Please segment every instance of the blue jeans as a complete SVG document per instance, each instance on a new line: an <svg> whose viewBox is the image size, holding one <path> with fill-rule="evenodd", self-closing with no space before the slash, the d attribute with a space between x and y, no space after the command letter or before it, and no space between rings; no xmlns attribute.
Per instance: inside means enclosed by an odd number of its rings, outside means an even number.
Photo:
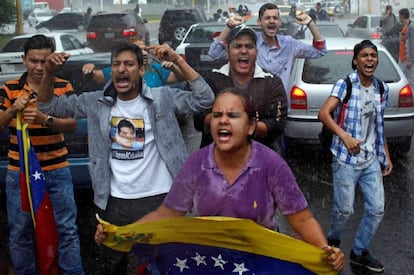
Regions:
<svg viewBox="0 0 414 275"><path fill-rule="evenodd" d="M370 242L373 238L379 225L382 220L384 213L384 194L383 181L381 173L381 168L379 162L375 159L366 169L357 170L344 165L339 164L337 160L333 160L332 167L333 174L334 204L332 214L332 220L331 229L328 234L329 239L341 240L342 235L347 221L354 212L353 208L356 188L358 185L363 195L364 203L364 214L357 230L353 246L354 253L358 255L369 246Z"/></svg>
<svg viewBox="0 0 414 275"><path fill-rule="evenodd" d="M59 267L63 272L63 274L84 274L80 252L80 243L76 221L77 213L77 208L75 203L72 179L70 169L68 167L44 172L47 186L52 205L57 227L59 241L58 248L58 259ZM8 223L10 228L9 245L10 253L16 274L35 274L36 266L36 262L33 244L33 225L30 212L22 212L19 173L8 170L6 178L6 186Z"/></svg>

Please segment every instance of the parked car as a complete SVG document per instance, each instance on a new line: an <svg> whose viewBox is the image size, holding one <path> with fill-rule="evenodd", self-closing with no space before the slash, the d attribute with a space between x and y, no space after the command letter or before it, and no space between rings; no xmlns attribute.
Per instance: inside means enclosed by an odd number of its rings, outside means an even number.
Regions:
<svg viewBox="0 0 414 275"><path fill-rule="evenodd" d="M333 22L325 21L318 21L317 24L318 29L321 34L324 38L337 37L345 37L345 34L342 29L339 25ZM302 26L300 26L296 35L294 36L298 39L302 39L307 38L303 32L302 31ZM306 25L305 28L307 29Z"/></svg>
<svg viewBox="0 0 414 275"><path fill-rule="evenodd" d="M291 75L290 106L285 132L289 142L294 142L315 144L319 143L318 135L322 129L322 125L317 118L320 108L329 95L334 83L352 71L351 66L354 45L360 42L360 39L346 38L338 38L332 39L328 38L326 43L327 47L327 54L321 58L313 59L296 59ZM385 111L385 131L389 142L394 145L402 152L408 152L411 144L411 137L414 131L414 104L413 93L406 78L392 56L381 44L377 44L378 49L379 63L375 73L378 78L386 82L390 89L388 103L388 107Z"/></svg>
<svg viewBox="0 0 414 275"><path fill-rule="evenodd" d="M324 9L327 11L329 16L343 16L344 14L344 10L342 2L328 1L330 2L320 2L323 9Z"/></svg>
<svg viewBox="0 0 414 275"><path fill-rule="evenodd" d="M88 150L87 127L87 122L85 118L78 121L77 129L75 133L65 134L65 141L69 152L68 159L73 177L74 186L77 188L90 188L90 181L89 168L90 164ZM64 79L70 80L74 88L75 92L79 93L83 91L88 91L101 89L103 86L85 78L82 74L82 66L86 63L93 63L97 68L101 69L110 66L110 53L95 53L82 55L71 56L61 69L59 69L55 75ZM8 132L7 127L4 131L0 132L0 185L5 184L6 169L8 161L7 154L9 145Z"/></svg>
<svg viewBox="0 0 414 275"><path fill-rule="evenodd" d="M363 15L356 18L352 24L348 24L346 32L346 37L354 37L364 39L381 39L380 26L380 21L381 15Z"/></svg>
<svg viewBox="0 0 414 275"><path fill-rule="evenodd" d="M21 57L24 53L24 43L34 34L27 34L13 37L5 46L0 54L0 82L10 79L26 70ZM51 38L52 38L55 43L56 51L59 52L64 51L69 53L72 55L80 55L84 54L93 53L93 50L89 48L84 45L74 36L70 34L57 32L52 32L43 34Z"/></svg>
<svg viewBox="0 0 414 275"><path fill-rule="evenodd" d="M86 24L84 15L82 13L68 12L63 12L65 13L60 13L54 16L48 20L39 23L35 26L36 30L43 30L47 31L64 30L75 29L79 31L84 31Z"/></svg>
<svg viewBox="0 0 414 275"><path fill-rule="evenodd" d="M150 44L150 36L149 31L146 25L148 21L139 17L134 11L126 10L128 11L108 13L104 12L92 16L88 27L86 36L88 44L93 50L97 52L110 51L113 44L122 41L127 41L132 38L139 38L143 40L147 46Z"/></svg>
<svg viewBox="0 0 414 275"><path fill-rule="evenodd" d="M182 41L190 26L196 23L207 22L207 18L202 10L197 8L180 8L178 9L166 9L163 14L160 22L158 36L159 44L167 43L168 44L175 49L181 41Z"/></svg>
<svg viewBox="0 0 414 275"><path fill-rule="evenodd" d="M36 9L29 14L28 19L29 26L35 26L40 23L44 21L46 21L52 18L53 16L52 11L48 10L44 10Z"/></svg>

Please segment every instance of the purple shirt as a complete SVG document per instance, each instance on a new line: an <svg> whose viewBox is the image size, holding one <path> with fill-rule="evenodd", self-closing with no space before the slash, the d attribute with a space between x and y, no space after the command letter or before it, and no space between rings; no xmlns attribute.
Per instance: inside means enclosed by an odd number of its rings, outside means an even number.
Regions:
<svg viewBox="0 0 414 275"><path fill-rule="evenodd" d="M215 162L214 155L214 143L199 150L191 155L182 166L169 192L164 201L164 206L180 211L190 211L194 206L194 213L198 216L223 216L250 219L265 227L272 229L276 228L275 214L277 206L283 215L294 214L306 208L307 202L296 181L289 166L276 152L257 142L252 141L252 149L248 161L238 177L232 185L229 184Z"/></svg>

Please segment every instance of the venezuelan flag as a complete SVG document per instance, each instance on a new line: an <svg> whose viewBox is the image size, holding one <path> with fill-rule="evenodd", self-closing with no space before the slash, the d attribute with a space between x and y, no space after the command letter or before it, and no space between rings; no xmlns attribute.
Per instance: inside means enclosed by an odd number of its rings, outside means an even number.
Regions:
<svg viewBox="0 0 414 275"><path fill-rule="evenodd" d="M37 253L40 271L41 275L53 275L58 274L57 254L58 238L56 224L51 203L46 184L44 175L34 149L31 145L28 130L28 123L23 121L21 112L18 112L16 124L20 161L20 173L22 200L23 211L30 210L32 217L36 237Z"/></svg>
<svg viewBox="0 0 414 275"><path fill-rule="evenodd" d="M292 274L296 275L305 274L337 274L326 261L327 253L316 247L299 240L263 227L250 220L225 217L177 217L141 224L132 224L124 226L115 226L100 220L108 234L104 244L113 249L121 251L132 251L140 256L141 261L146 262L146 274L233 274L243 275L254 274L259 275Z"/></svg>

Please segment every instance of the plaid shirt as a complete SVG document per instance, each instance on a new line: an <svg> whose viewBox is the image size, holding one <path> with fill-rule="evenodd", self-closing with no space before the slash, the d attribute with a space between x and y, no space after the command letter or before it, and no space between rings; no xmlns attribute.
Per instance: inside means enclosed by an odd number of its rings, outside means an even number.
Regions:
<svg viewBox="0 0 414 275"><path fill-rule="evenodd" d="M355 71L349 75L352 85L352 93L349 99L347 108L345 111L344 122L341 122L344 130L354 138L361 140L361 103L360 96L361 86L359 81L357 72ZM376 122L375 129L376 137L375 142L376 154L380 163L386 167L390 166L389 165L386 160L385 146L384 121L384 111L387 105L389 91L389 87L384 83L384 92L381 98L378 81L374 76L373 80L376 112ZM333 140L330 148L333 156L343 163L356 167L357 157L349 153L345 145L337 135L333 135ZM335 122L342 107L342 102L346 95L346 83L342 78L335 83L330 95L341 100L334 112L334 116Z"/></svg>

